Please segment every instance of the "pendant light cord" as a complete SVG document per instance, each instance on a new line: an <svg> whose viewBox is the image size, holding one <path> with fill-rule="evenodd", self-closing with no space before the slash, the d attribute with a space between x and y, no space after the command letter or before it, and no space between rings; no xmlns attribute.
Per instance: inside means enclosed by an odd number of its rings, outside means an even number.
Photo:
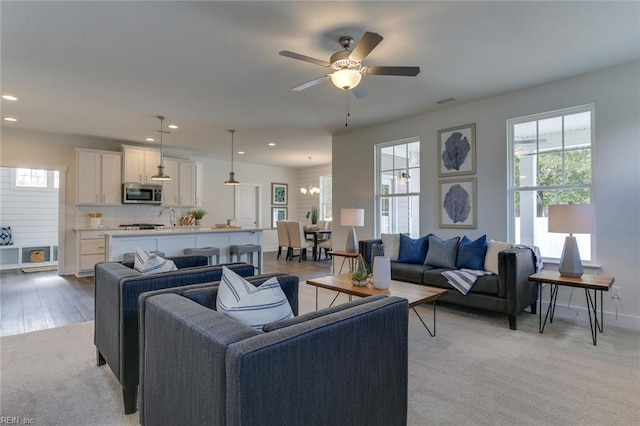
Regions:
<svg viewBox="0 0 640 426"><path fill-rule="evenodd" d="M231 172L233 172L233 168L234 160L233 161L234 155L234 136L235 130L229 129L228 131L230 132L232 137L231 154Z"/></svg>

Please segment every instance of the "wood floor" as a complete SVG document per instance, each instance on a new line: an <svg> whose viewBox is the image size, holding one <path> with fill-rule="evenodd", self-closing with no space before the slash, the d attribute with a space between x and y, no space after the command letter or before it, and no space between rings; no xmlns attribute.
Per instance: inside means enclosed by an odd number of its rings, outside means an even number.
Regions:
<svg viewBox="0 0 640 426"><path fill-rule="evenodd" d="M78 278L73 275L58 276L55 271L25 273L20 269L0 271L0 336L12 335L94 320L94 284L93 277ZM275 252L264 253L264 272L286 272L300 277L300 288L299 293L301 314L315 308L315 290L304 283L307 279L331 274L331 261L314 261L310 258L301 262L296 258L292 261L285 261L283 256L277 261ZM330 298L329 292L321 295L322 300Z"/></svg>

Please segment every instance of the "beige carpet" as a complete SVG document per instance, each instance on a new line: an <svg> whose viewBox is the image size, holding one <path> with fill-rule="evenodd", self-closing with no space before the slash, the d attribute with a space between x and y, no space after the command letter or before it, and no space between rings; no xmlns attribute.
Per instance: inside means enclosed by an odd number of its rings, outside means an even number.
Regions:
<svg viewBox="0 0 640 426"><path fill-rule="evenodd" d="M409 425L636 425L640 415L640 334L606 326L604 334L599 335L598 346L592 346L588 324L557 319L541 336L537 330L537 316L526 314L519 316L519 331L509 331L505 317L484 313L477 314L439 306L436 338L429 337L414 313L410 313L409 350ZM0 376L1 382L0 415L25 417L40 425L138 425L138 414L127 416L123 414L120 388L108 366L96 367L93 340L93 322L1 338ZM430 307L419 307L419 312L429 324L432 318Z"/></svg>

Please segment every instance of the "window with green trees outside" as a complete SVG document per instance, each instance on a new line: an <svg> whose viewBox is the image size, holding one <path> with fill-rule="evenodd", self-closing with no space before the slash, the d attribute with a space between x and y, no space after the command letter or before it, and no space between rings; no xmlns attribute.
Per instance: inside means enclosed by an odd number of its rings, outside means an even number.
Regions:
<svg viewBox="0 0 640 426"><path fill-rule="evenodd" d="M557 204L591 204L592 174L593 105L578 107L518 118L508 120L509 180L509 235L511 240L518 244L532 244L538 246L544 258L560 258L565 238L564 234L548 233L547 228L548 205ZM594 260L592 235L576 235L582 259L586 261Z"/></svg>

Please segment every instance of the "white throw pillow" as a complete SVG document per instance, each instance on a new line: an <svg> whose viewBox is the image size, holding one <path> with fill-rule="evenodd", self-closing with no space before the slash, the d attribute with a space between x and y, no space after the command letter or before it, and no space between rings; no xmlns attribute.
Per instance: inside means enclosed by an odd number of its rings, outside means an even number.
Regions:
<svg viewBox="0 0 640 426"><path fill-rule="evenodd" d="M289 303L276 277L271 278L257 287L252 284L228 268L223 266L223 272L217 296L216 307L217 311L244 324L256 329L261 330L266 323L292 318L293 314Z"/></svg>
<svg viewBox="0 0 640 426"><path fill-rule="evenodd" d="M400 245L400 234L381 234L381 239L383 244L385 256L388 256L390 259L390 261L396 261L398 260Z"/></svg>
<svg viewBox="0 0 640 426"><path fill-rule="evenodd" d="M496 241L492 239L488 242L487 249L485 259L484 269L495 274L499 274L498 263L498 253L501 251L513 248L514 246L512 243Z"/></svg>
<svg viewBox="0 0 640 426"><path fill-rule="evenodd" d="M134 263L134 269L144 274L152 274L171 271L178 269L173 261L165 259L155 254L150 253L141 248L137 248Z"/></svg>

